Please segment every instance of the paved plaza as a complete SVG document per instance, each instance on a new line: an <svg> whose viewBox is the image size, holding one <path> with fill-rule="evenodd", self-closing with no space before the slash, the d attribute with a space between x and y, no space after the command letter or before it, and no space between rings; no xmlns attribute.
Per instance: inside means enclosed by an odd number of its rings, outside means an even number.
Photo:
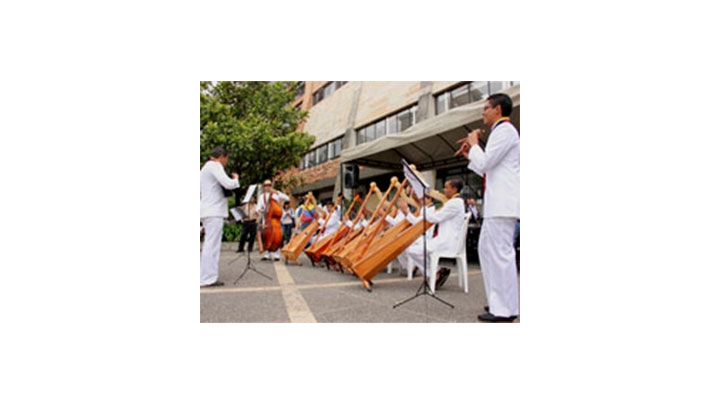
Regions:
<svg viewBox="0 0 720 405"><path fill-rule="evenodd" d="M469 263L469 291L467 295L458 285L458 277L453 261L441 262L452 270L450 278L437 292L438 297L454 305L453 309L428 296L422 296L394 309L394 304L414 295L422 284L422 276L408 280L405 270L397 270L397 261L391 274L383 272L374 278L372 292L367 292L357 278L348 274L311 266L309 259L302 253L299 265L259 260L261 255L256 251L251 254L252 265L260 272L270 276L271 280L249 270L235 285L234 283L246 267L247 261L246 256L236 253L237 243L223 243L220 261L220 281L225 282L224 287L200 288L200 322L411 322L415 323L434 322L478 322L477 316L484 312L483 306L487 305L481 271L477 264Z"/></svg>

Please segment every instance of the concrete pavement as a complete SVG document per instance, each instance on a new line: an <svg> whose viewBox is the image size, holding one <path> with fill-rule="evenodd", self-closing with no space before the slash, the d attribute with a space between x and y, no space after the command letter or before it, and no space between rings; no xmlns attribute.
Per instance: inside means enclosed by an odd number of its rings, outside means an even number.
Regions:
<svg viewBox="0 0 720 405"><path fill-rule="evenodd" d="M366 292L358 279L350 275L312 266L303 253L300 258L301 266L279 262L261 261L257 250L250 255L255 269L273 278L269 280L249 270L236 285L232 284L246 267L246 257L235 253L237 243L224 243L221 251L219 280L224 282L225 286L200 289L200 322L440 322L477 322L477 315L483 313L486 302L481 271L476 263L469 266L469 293L465 294L458 284L458 277L453 261L441 262L452 270L450 277L442 288L437 291L438 297L454 305L454 310L428 296L421 296L393 310L393 305L415 294L422 283L422 276L407 281L405 271L396 269L390 274L383 272L373 279L374 287L371 293Z"/></svg>

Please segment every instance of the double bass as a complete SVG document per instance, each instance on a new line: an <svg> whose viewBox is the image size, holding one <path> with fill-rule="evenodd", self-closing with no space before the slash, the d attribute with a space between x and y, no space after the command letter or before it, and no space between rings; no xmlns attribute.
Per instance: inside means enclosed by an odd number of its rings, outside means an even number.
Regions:
<svg viewBox="0 0 720 405"><path fill-rule="evenodd" d="M273 198L274 190L267 194L262 197L268 199L265 202L265 209L264 224L262 232L262 238L260 241L261 251L266 250L271 252L276 251L282 244L282 228L281 224L282 208L278 202Z"/></svg>

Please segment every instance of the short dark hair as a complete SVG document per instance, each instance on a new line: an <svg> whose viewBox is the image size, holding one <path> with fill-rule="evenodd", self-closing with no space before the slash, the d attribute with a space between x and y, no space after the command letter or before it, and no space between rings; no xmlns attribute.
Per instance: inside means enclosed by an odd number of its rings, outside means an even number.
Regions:
<svg viewBox="0 0 720 405"><path fill-rule="evenodd" d="M513 105L511 98L507 94L501 93L498 93L491 95L487 98L487 102L493 107L500 105L502 114L504 116L508 116L512 113Z"/></svg>
<svg viewBox="0 0 720 405"><path fill-rule="evenodd" d="M224 157L228 155L227 151L224 147L220 146L217 146L212 150L211 155L214 158Z"/></svg>
<svg viewBox="0 0 720 405"><path fill-rule="evenodd" d="M458 194L462 191L464 184L463 180L459 178L452 178L447 180L447 181L452 187L456 188Z"/></svg>

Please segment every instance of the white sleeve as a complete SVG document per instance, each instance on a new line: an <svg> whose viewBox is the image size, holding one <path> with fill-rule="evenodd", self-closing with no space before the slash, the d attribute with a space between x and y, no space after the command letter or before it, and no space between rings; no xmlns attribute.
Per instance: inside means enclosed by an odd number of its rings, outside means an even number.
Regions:
<svg viewBox="0 0 720 405"><path fill-rule="evenodd" d="M429 214L427 214L427 220L435 224L443 222L448 219L454 217L461 215L464 215L464 205L460 199L455 199L455 198L450 200L444 205L442 209ZM457 200L458 203L453 202L453 200Z"/></svg>
<svg viewBox="0 0 720 405"><path fill-rule="evenodd" d="M275 194L277 197L278 202L283 201L289 201L289 197L285 194L279 191L276 191Z"/></svg>
<svg viewBox="0 0 720 405"><path fill-rule="evenodd" d="M494 168L498 164L511 148L513 144L513 133L506 130L494 131L490 137L484 152L478 145L471 148L468 156L470 161L468 168L481 176L490 169Z"/></svg>
<svg viewBox="0 0 720 405"><path fill-rule="evenodd" d="M419 215L416 216L409 212L407 216L404 218L407 219L413 225L419 222L423 219L423 212L421 211ZM426 206L425 208L423 205L422 210L426 210Z"/></svg>
<svg viewBox="0 0 720 405"><path fill-rule="evenodd" d="M213 176L224 188L232 190L238 188L239 184L238 180L229 178L223 169L222 170L222 165L219 164L210 166L210 171Z"/></svg>

